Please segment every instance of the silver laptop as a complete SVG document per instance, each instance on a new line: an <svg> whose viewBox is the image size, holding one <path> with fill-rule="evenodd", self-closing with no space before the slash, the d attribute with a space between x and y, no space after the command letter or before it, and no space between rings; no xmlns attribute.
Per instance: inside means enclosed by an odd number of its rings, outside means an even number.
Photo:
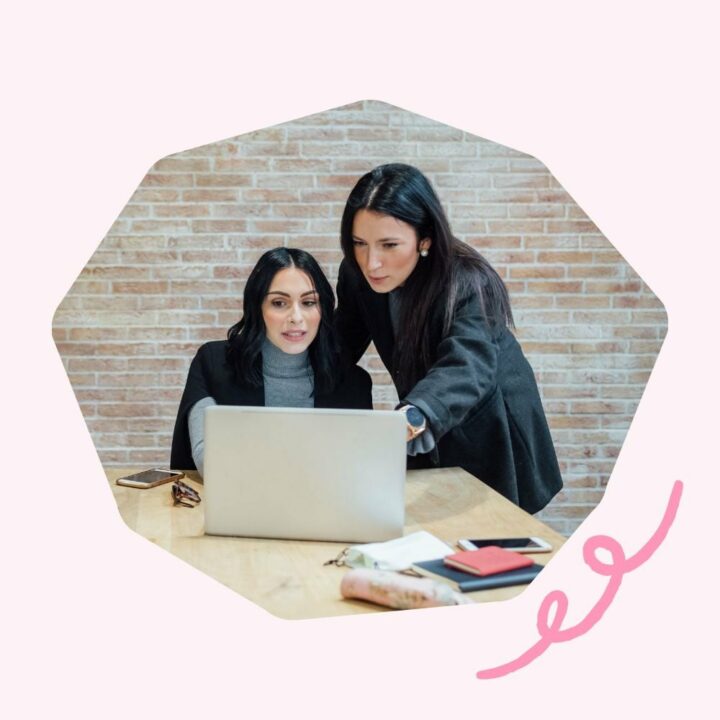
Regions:
<svg viewBox="0 0 720 720"><path fill-rule="evenodd" d="M206 534L348 542L375 542L402 536L404 521L404 487L406 468L406 421L401 413L388 411L212 406L205 410L204 491L205 529Z"/></svg>

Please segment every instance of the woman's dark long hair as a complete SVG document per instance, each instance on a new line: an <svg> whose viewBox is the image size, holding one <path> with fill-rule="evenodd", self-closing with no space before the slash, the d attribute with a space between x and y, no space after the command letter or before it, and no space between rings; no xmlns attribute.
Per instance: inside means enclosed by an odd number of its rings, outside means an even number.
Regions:
<svg viewBox="0 0 720 720"><path fill-rule="evenodd" d="M327 393L332 391L336 385L339 363L339 350L333 326L333 315L335 304L334 294L330 284L315 258L304 250L281 247L266 251L259 259L248 278L244 290L242 319L228 330L227 360L243 380L256 387L263 384L261 356L262 346L266 336L266 329L262 312L262 305L276 274L283 269L294 267L307 274L318 296L320 312L320 322L317 335L309 347L309 358L315 375L315 393Z"/></svg>
<svg viewBox="0 0 720 720"><path fill-rule="evenodd" d="M418 245L425 237L432 240L427 257L421 257L402 289L399 322L399 334L395 341L394 364L410 387L423 377L433 362L433 349L439 339L431 337L433 324L427 321L442 306L442 337L449 332L458 300L473 291L477 294L482 312L491 330L514 325L509 297L505 284L490 263L472 247L454 237L442 206L428 179L415 167L404 164L388 164L379 166L359 179L348 198L341 222L341 245L346 262L358 273L362 274L355 259L352 233L354 217L358 210L365 209L397 218L412 226L416 230Z"/></svg>

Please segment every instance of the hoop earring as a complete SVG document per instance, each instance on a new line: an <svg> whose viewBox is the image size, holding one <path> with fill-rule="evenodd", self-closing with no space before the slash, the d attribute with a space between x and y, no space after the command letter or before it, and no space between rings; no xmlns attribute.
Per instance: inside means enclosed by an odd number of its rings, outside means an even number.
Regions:
<svg viewBox="0 0 720 720"><path fill-rule="evenodd" d="M419 252L420 256L424 258L428 257L429 253L429 250L424 248Z"/></svg>

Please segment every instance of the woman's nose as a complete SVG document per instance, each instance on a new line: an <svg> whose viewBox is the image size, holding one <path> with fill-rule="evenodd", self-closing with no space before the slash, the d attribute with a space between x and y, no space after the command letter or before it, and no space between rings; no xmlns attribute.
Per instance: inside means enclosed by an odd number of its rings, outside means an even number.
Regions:
<svg viewBox="0 0 720 720"><path fill-rule="evenodd" d="M293 303L290 309L290 321L296 323L302 320L302 313L299 304Z"/></svg>
<svg viewBox="0 0 720 720"><path fill-rule="evenodd" d="M380 258L379 253L371 251L370 249L368 257L368 268L371 270L379 268L381 266L381 262Z"/></svg>

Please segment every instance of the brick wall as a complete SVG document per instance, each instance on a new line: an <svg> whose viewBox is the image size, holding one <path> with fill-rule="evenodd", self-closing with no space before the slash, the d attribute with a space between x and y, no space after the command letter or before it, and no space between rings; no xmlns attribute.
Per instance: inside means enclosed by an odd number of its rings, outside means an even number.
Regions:
<svg viewBox="0 0 720 720"><path fill-rule="evenodd" d="M565 489L538 517L568 535L599 501L665 334L667 317L660 302L541 163L524 154L383 103L368 100L160 159L150 170L58 308L52 325L56 343L103 465L142 467L168 463L171 433L189 362L201 342L221 338L240 315L244 281L258 257L267 249L281 245L300 247L314 253L334 283L339 262L339 223L345 199L359 176L378 164L395 161L412 163L428 174L446 208L454 233L480 250L506 279L513 303L519 339L537 375L565 481ZM375 408L390 408L397 399L384 366L370 351L361 362L373 375Z"/></svg>

